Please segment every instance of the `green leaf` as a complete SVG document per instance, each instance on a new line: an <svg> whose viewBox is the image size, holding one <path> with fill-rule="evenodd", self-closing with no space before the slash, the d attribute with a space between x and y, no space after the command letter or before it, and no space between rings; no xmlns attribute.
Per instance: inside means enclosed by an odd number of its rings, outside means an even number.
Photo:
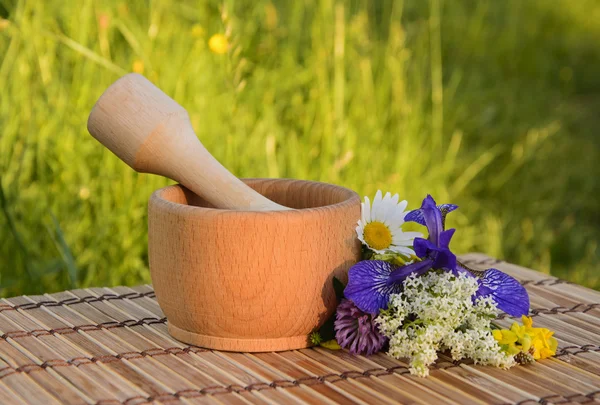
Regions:
<svg viewBox="0 0 600 405"><path fill-rule="evenodd" d="M362 260L370 260L372 257L374 253L374 252L370 250L367 246L363 245L362 246L362 251L361 256Z"/></svg>
<svg viewBox="0 0 600 405"><path fill-rule="evenodd" d="M339 303L344 296L344 291L345 287L344 283L334 276L333 279L333 287L335 291L338 302Z"/></svg>
<svg viewBox="0 0 600 405"><path fill-rule="evenodd" d="M335 339L330 339L332 340L325 341L320 343L320 346L326 348L330 350L339 350L342 348L341 347Z"/></svg>
<svg viewBox="0 0 600 405"><path fill-rule="evenodd" d="M386 253L384 254L375 254L371 256L372 261L373 260L379 260L386 261L396 266L403 266L406 264L407 260L404 256L397 253Z"/></svg>
<svg viewBox="0 0 600 405"><path fill-rule="evenodd" d="M47 229L55 244L57 249L61 255L66 266L69 278L71 288L76 288L78 285L78 269L73 255L70 248L65 239L64 234L57 219L52 212L50 213L54 227L53 231L49 226Z"/></svg>
<svg viewBox="0 0 600 405"><path fill-rule="evenodd" d="M335 334L334 325L336 314L334 313L321 327L318 332L320 334L322 341L325 341L330 340L335 338Z"/></svg>

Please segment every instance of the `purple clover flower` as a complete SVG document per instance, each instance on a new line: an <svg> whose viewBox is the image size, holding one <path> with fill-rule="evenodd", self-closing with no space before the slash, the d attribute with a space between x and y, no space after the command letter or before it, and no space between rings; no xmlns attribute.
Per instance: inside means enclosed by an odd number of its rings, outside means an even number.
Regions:
<svg viewBox="0 0 600 405"><path fill-rule="evenodd" d="M404 220L417 222L426 226L429 232L428 239L415 238L413 247L416 255L421 260L401 267L396 267L385 261L362 261L353 266L349 271L349 282L344 292L346 297L353 301L360 310L372 314L376 314L382 309L386 308L391 294L401 292L402 282L411 274L421 275L430 269L442 269L456 274L465 272L469 275L478 278L479 288L474 298L491 296L501 310L512 316L526 315L529 310L529 298L526 290L516 279L496 269L488 269L482 272L473 271L458 263L456 257L449 248L449 243L456 229L445 230L445 215L459 207L452 204L445 204L438 206L433 198L429 195L424 199L420 209L411 211Z"/></svg>
<svg viewBox="0 0 600 405"><path fill-rule="evenodd" d="M358 354L371 355L381 350L387 341L387 338L380 333L378 327L374 321L374 317L362 311L351 301L343 298L337 309L336 318L334 327L338 344L343 348L347 348L353 354Z"/></svg>

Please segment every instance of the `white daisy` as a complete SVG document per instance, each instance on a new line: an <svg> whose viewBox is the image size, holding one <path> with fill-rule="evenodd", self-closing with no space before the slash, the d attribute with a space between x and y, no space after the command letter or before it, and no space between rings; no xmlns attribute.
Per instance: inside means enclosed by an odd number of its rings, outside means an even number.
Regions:
<svg viewBox="0 0 600 405"><path fill-rule="evenodd" d="M422 234L418 232L403 232L402 227L407 211L405 211L408 204L406 200L399 202L399 194L392 196L388 191L382 199L382 191L378 190L374 199L372 206L368 197L365 196L365 202L361 204L361 217L356 228L359 240L370 249L377 253L382 254L390 251L409 257L415 253L411 248L416 237L422 237Z"/></svg>

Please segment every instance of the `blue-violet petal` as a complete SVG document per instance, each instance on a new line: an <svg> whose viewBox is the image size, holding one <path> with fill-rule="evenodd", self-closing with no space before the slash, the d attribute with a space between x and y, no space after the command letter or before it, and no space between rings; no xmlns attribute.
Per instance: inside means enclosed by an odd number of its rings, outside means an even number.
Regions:
<svg viewBox="0 0 600 405"><path fill-rule="evenodd" d="M390 284L389 279L392 272L396 267L386 261L376 260L364 260L356 264L349 269L348 278L348 283L344 291L345 297L353 301L361 311L372 314L378 314L380 309L387 308L390 294L396 293L400 292L402 284Z"/></svg>
<svg viewBox="0 0 600 405"><path fill-rule="evenodd" d="M496 303L499 309L505 312L511 316L517 317L528 314L530 305L529 297L525 288L514 278L494 268L490 268L484 272L484 276L480 281L480 288L476 295L483 296L491 296Z"/></svg>

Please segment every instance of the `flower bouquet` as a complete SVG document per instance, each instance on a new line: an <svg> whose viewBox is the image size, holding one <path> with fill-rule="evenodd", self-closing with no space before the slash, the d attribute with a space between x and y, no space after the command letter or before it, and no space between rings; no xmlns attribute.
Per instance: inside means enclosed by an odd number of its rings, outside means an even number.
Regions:
<svg viewBox="0 0 600 405"><path fill-rule="evenodd" d="M363 247L362 260L349 269L347 286L334 278L334 286L340 300L335 316L318 331L311 335L312 342L332 349L345 348L354 354L370 355L383 350L393 358L409 358L411 374L427 376L440 351L447 351L454 361L471 358L475 363L505 368L527 363L554 355L558 344L549 329L533 327L529 313L529 297L527 291L516 279L494 268L481 271L472 269L460 262L449 246L456 229L446 229L446 215L459 207L452 204L437 205L432 196L427 196L418 210L406 211L408 203L388 193L383 196L379 190L372 203L366 196L356 230ZM522 326L515 322L510 329L501 329L493 323L501 311L513 317L522 317ZM427 239L420 232L407 232L402 229L404 222L414 222L425 227L428 233Z"/></svg>

